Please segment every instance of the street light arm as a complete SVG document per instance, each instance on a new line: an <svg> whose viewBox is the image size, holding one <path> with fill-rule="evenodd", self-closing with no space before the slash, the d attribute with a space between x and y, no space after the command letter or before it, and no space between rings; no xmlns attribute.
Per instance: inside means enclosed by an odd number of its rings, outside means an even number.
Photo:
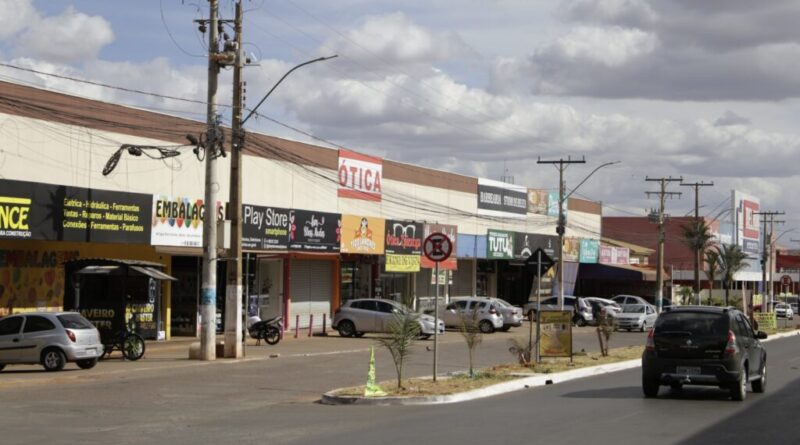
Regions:
<svg viewBox="0 0 800 445"><path fill-rule="evenodd" d="M597 167L588 175L575 187L563 198L562 202L565 202L572 194L576 192L579 187L584 183L596 172L600 169L604 167L612 165L621 163L621 161L612 161L614 162L609 162L602 164Z"/></svg>
<svg viewBox="0 0 800 445"><path fill-rule="evenodd" d="M279 80L266 94L259 102L250 112L241 123L242 127L256 111L265 101L276 88L281 84L283 80L287 77L294 71L306 65L335 58L339 55L334 55L326 57L321 57L311 60L307 61L296 66L291 69L284 74Z"/></svg>

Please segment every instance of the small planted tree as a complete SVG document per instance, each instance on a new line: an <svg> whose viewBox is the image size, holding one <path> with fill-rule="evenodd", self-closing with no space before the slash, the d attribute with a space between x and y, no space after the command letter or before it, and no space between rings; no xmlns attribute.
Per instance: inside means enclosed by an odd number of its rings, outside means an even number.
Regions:
<svg viewBox="0 0 800 445"><path fill-rule="evenodd" d="M608 315L605 311L600 311L597 321L597 333L602 356L604 357L608 356L609 344L614 328L614 324L613 317Z"/></svg>
<svg viewBox="0 0 800 445"><path fill-rule="evenodd" d="M479 314L477 310L477 304L474 304L475 308L470 311L466 311L460 315L459 331L464 339L468 349L469 367L469 374L470 378L474 378L475 374L473 365L474 361L474 352L476 348L482 341L483 335L479 328Z"/></svg>
<svg viewBox="0 0 800 445"><path fill-rule="evenodd" d="M734 281L734 275L748 265L747 256L738 245L724 245L718 249L719 255L719 266L725 289L725 298L724 303L726 307L729 303L729 293Z"/></svg>
<svg viewBox="0 0 800 445"><path fill-rule="evenodd" d="M705 262L707 266L706 273L710 284L709 297L713 294L714 285L715 279L720 269L720 264L719 251L716 249L710 249L705 252Z"/></svg>
<svg viewBox="0 0 800 445"><path fill-rule="evenodd" d="M406 360L411 355L411 348L413 344L420 336L420 326L417 314L411 311L399 311L394 313L392 321L389 326L389 336L378 339L379 343L389 351L393 359L397 375L397 388L402 389L403 368Z"/></svg>

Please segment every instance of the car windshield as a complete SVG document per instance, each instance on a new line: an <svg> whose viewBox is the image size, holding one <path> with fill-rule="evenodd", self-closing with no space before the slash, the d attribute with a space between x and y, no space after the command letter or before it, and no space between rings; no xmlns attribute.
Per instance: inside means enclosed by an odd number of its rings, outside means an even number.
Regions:
<svg viewBox="0 0 800 445"><path fill-rule="evenodd" d="M727 314L695 312L666 312L661 314L657 320L654 331L658 334L679 334L697 336L725 336L729 328L727 321Z"/></svg>
<svg viewBox="0 0 800 445"><path fill-rule="evenodd" d="M643 305L623 305L622 308L624 313L634 313L638 314L645 313L645 306Z"/></svg>
<svg viewBox="0 0 800 445"><path fill-rule="evenodd" d="M73 329L90 329L94 327L91 323L82 316L78 314L62 314L57 316L57 318L60 322L64 328Z"/></svg>

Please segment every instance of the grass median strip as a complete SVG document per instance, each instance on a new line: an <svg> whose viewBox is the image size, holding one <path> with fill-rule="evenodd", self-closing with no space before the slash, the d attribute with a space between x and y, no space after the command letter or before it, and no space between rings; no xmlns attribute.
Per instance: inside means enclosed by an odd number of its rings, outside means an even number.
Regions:
<svg viewBox="0 0 800 445"><path fill-rule="evenodd" d="M604 357L598 353L574 355L572 363L566 358L543 359L541 363L528 366L517 364L502 364L479 370L473 379L466 374L460 374L438 378L436 382L429 378L417 378L404 380L403 388L398 388L393 380L381 382L380 385L389 397L411 397L449 395L482 388L496 384L528 376L548 374L592 366L614 363L639 358L643 351L643 345L610 349L608 356ZM337 389L333 394L337 396L354 397L360 397L364 395L364 386Z"/></svg>

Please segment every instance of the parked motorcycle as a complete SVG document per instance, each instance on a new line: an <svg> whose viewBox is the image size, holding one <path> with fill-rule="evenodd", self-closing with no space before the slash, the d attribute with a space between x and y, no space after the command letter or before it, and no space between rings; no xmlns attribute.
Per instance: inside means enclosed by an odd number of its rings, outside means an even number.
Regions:
<svg viewBox="0 0 800 445"><path fill-rule="evenodd" d="M260 345L260 341L263 339L268 345L276 345L280 340L283 329L282 322L282 317L278 316L265 320L253 320L252 317L248 325L248 332L251 337L257 340L257 345Z"/></svg>

